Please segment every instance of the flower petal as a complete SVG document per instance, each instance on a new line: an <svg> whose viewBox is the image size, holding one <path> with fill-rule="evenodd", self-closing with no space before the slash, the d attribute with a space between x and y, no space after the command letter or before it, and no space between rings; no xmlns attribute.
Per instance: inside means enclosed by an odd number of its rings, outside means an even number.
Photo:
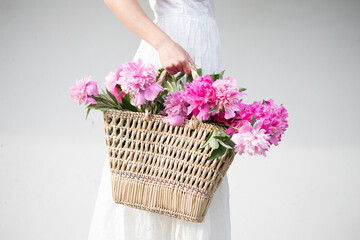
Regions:
<svg viewBox="0 0 360 240"><path fill-rule="evenodd" d="M165 89L162 86L155 82L147 86L144 92L144 95L145 99L152 101L158 96L159 92L163 91Z"/></svg>
<svg viewBox="0 0 360 240"><path fill-rule="evenodd" d="M91 97L88 97L87 100L89 102L92 104L96 104L97 103L95 99Z"/></svg>
<svg viewBox="0 0 360 240"><path fill-rule="evenodd" d="M169 116L165 117L163 121L168 124L172 126L182 126L184 122L185 117L184 116L180 116L178 115L176 116Z"/></svg>
<svg viewBox="0 0 360 240"><path fill-rule="evenodd" d="M86 93L89 95L96 95L98 94L98 90L97 83L94 81L89 81L86 86Z"/></svg>
<svg viewBox="0 0 360 240"><path fill-rule="evenodd" d="M143 91L139 91L137 95L135 95L135 99L132 102L133 105L138 106L143 104L143 102L144 104L146 100L144 96L144 92Z"/></svg>
<svg viewBox="0 0 360 240"><path fill-rule="evenodd" d="M231 110L229 111L230 110L225 109L225 114L224 118L227 119L229 119L235 117L235 113L232 109L232 112Z"/></svg>
<svg viewBox="0 0 360 240"><path fill-rule="evenodd" d="M208 120L210 116L210 113L207 112L210 110L210 105L208 104L203 104L202 106L198 108L198 110L199 112L195 115L197 119L202 120Z"/></svg>

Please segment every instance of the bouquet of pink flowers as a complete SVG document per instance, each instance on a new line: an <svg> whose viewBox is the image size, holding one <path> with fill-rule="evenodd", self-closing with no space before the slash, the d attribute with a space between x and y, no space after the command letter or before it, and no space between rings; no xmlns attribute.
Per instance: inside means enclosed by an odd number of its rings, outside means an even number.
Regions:
<svg viewBox="0 0 360 240"><path fill-rule="evenodd" d="M213 149L210 159L219 158L229 149L239 154L247 153L251 155L265 155L271 145L278 145L284 132L288 126L287 118L288 114L285 108L281 105L275 105L272 99L245 105L242 101L246 88L238 88L234 79L230 77L223 77L224 72L201 76L201 69L196 69L200 77L194 77L181 73L174 75L167 74L165 79L160 85L157 81L164 68L157 69L151 64L144 63L140 59L136 61L125 63L115 71L111 71L106 78L106 90L99 93L97 83L92 80L92 75L79 80L70 87L70 96L79 104L87 105L87 116L92 108L103 111L113 109L140 112L144 112L148 102L152 100L151 113L164 116L164 122L173 126L182 126L185 120L195 116L198 120L208 123L213 123L227 127L226 132L216 127L210 134L201 148L209 144ZM185 77L185 84L180 80Z"/></svg>

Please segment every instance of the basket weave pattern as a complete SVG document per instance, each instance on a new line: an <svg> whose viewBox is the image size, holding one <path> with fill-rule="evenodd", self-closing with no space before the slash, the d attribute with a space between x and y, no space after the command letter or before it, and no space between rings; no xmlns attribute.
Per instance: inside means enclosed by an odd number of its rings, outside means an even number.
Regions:
<svg viewBox="0 0 360 240"><path fill-rule="evenodd" d="M228 149L220 159L208 160L212 150L208 144L205 148L199 149L214 128L214 124L200 123L195 129L189 120L185 120L184 126L172 126L163 122L164 117L160 115L151 115L144 119L144 113L118 110L107 110L104 114L106 142L110 164L112 191L114 202L137 208L159 213L195 222L202 222L206 214L214 194L234 158L234 154L230 156Z"/></svg>

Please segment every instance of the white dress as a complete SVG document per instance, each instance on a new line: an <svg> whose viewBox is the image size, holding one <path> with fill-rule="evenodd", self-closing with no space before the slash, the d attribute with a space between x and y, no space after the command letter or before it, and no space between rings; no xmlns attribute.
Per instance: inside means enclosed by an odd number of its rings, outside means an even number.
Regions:
<svg viewBox="0 0 360 240"><path fill-rule="evenodd" d="M231 238L231 233L229 203L229 193L228 180L226 174L214 196L208 211L202 223L195 223L159 214L137 209L114 203L112 197L109 166L109 161L106 157L99 189L89 233L89 240L220 240L227 240ZM203 75L221 71L220 39L217 26L214 18L214 5L213 0L150 0L150 4L155 16L154 22L175 41L181 45L190 55L198 67L202 67ZM133 60L141 58L146 62L150 62L157 67L161 67L158 53L152 46L142 40Z"/></svg>

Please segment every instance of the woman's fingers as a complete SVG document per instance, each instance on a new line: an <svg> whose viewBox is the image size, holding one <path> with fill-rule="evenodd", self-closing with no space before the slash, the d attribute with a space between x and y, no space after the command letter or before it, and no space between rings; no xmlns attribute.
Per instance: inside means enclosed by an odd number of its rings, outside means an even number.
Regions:
<svg viewBox="0 0 360 240"><path fill-rule="evenodd" d="M191 74L191 69L190 68L189 61L186 61L186 63L184 63L183 68L183 72L186 74Z"/></svg>
<svg viewBox="0 0 360 240"><path fill-rule="evenodd" d="M194 63L190 56L180 45L175 42L171 41L172 42L165 42L158 50L160 57L161 63L165 70L169 73L173 75L179 72L182 72L187 74L191 74L191 70L189 64L189 62L193 64L195 64Z"/></svg>
<svg viewBox="0 0 360 240"><path fill-rule="evenodd" d="M176 64L176 69L179 73L180 72L187 74L191 74L191 69L189 64L192 63L192 59L191 58L187 58L189 59L182 60L177 63L179 64Z"/></svg>
<svg viewBox="0 0 360 240"><path fill-rule="evenodd" d="M192 61L186 60L182 61L179 61L178 63L163 67L169 73L173 75L179 72L182 72L186 74L191 74L191 69L189 63L192 63L193 65Z"/></svg>
<svg viewBox="0 0 360 240"><path fill-rule="evenodd" d="M164 69L169 73L173 75L181 71L181 67L180 69L176 64L170 64L172 65L165 66Z"/></svg>
<svg viewBox="0 0 360 240"><path fill-rule="evenodd" d="M170 70L167 70L165 69L169 74L174 75L179 71Z"/></svg>

